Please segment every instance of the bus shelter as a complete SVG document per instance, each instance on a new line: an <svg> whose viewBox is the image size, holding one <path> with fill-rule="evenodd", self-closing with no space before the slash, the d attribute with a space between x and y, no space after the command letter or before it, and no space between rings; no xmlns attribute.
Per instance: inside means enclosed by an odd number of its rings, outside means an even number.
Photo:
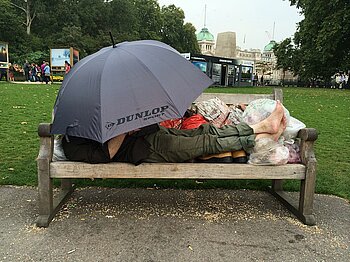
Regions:
<svg viewBox="0 0 350 262"><path fill-rule="evenodd" d="M189 60L203 72L207 74L214 82L214 85L223 86L252 86L253 84L252 77L253 79L253 73L254 63L251 61L240 60L229 58L220 57L203 55L193 55L188 53L184 56Z"/></svg>

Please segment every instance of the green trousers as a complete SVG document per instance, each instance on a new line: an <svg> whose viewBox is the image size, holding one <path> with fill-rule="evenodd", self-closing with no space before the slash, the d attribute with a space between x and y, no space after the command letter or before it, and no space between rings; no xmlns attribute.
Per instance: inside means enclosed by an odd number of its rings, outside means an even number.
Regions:
<svg viewBox="0 0 350 262"><path fill-rule="evenodd" d="M151 153L148 158L143 161L146 162L182 162L194 159L200 156L232 151L243 150L247 152L255 145L255 136L251 127L244 123L241 123L235 126L233 125L228 125L221 128L217 128L209 124L205 124L196 129L187 130L169 129L162 127L161 126L158 132L145 136L146 141L151 145L150 149Z"/></svg>

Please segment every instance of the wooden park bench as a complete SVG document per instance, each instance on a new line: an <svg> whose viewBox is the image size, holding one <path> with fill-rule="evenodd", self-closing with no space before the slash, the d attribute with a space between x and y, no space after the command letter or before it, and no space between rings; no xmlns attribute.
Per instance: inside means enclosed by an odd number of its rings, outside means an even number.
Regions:
<svg viewBox="0 0 350 262"><path fill-rule="evenodd" d="M247 164L198 163L144 163L137 166L127 163L90 164L81 162L61 161L52 161L54 144L54 138L50 133L51 124L40 124L38 130L40 138L40 148L37 160L38 172L39 210L39 216L36 223L38 227L48 227L50 222L73 191L72 180L79 178L88 178L92 179L99 178L138 179L241 179L267 179L272 180L272 185L268 190L304 223L308 225L315 225L315 219L313 212L313 208L316 174L316 161L313 146L318 135L316 130L312 128L304 128L299 131L298 136L301 140L300 149L302 164L289 164L278 166L258 166ZM216 97L228 104L248 103L258 98L268 98L283 101L282 89L275 89L272 94L225 94L203 93L196 101L201 101ZM283 191L283 182L287 179L300 180L299 203L293 199ZM54 197L53 190L53 179L61 179L60 193Z"/></svg>

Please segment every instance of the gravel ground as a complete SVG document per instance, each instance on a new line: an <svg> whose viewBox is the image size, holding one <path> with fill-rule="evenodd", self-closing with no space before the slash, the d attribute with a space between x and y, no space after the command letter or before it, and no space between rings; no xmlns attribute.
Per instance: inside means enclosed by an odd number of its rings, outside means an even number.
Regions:
<svg viewBox="0 0 350 262"><path fill-rule="evenodd" d="M37 189L28 187L0 186L0 261L151 261L350 261L350 205L348 201L334 196L316 195L314 209L317 221L317 226L306 226L301 223L269 194L265 192L244 190L223 190L219 189L205 190L130 189L92 188L77 189L68 202L50 224L50 228L37 228L34 224L37 214Z"/></svg>

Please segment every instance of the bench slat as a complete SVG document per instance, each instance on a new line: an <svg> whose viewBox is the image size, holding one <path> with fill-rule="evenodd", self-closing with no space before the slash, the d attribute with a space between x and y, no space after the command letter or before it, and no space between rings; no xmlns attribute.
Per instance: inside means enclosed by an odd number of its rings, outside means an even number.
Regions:
<svg viewBox="0 0 350 262"><path fill-rule="evenodd" d="M126 163L91 164L66 161L50 163L50 177L55 178L136 178L159 179L301 179L305 179L305 166L301 164L291 164L279 166L257 166L246 164L221 164L217 163L213 164L199 163L146 163L136 166Z"/></svg>

